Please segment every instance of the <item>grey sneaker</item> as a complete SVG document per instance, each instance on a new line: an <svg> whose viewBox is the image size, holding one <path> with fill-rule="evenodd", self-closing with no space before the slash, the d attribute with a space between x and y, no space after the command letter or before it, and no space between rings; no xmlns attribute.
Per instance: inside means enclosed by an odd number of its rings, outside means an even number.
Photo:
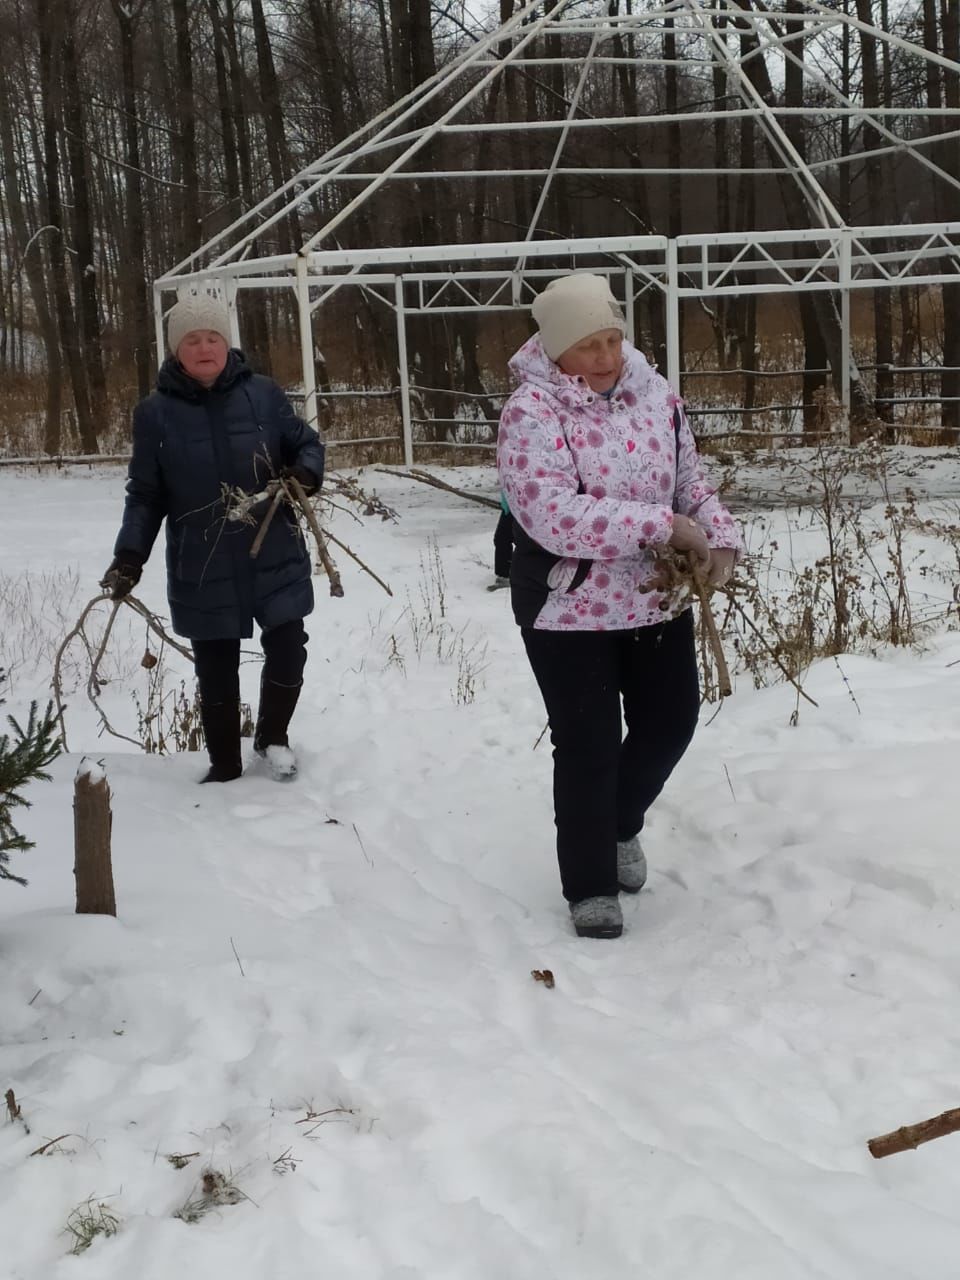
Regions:
<svg viewBox="0 0 960 1280"><path fill-rule="evenodd" d="M628 893L637 893L643 888L647 878L647 865L645 855L638 835L628 840L617 844L618 861L618 883L621 890Z"/></svg>
<svg viewBox="0 0 960 1280"><path fill-rule="evenodd" d="M621 936L623 926L621 910L618 899L614 896L596 896L569 903L569 908L577 935L581 937L602 938L615 938Z"/></svg>

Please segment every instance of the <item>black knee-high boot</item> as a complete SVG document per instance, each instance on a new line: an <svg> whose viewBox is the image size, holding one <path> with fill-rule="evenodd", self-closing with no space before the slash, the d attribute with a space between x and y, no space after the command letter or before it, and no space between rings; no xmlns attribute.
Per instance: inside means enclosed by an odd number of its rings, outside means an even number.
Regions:
<svg viewBox="0 0 960 1280"><path fill-rule="evenodd" d="M225 782L241 777L242 771L239 701L229 701L212 704L201 699L201 718L211 767L202 782Z"/></svg>
<svg viewBox="0 0 960 1280"><path fill-rule="evenodd" d="M270 746L289 747L287 731L302 688L302 682L295 685L284 685L263 676L261 680L260 700L254 738L254 750L262 756Z"/></svg>

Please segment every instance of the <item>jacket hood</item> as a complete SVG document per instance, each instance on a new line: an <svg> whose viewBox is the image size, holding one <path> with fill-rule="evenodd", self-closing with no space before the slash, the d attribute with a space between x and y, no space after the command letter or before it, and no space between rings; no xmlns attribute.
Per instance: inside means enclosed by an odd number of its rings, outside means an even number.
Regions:
<svg viewBox="0 0 960 1280"><path fill-rule="evenodd" d="M252 371L240 349L231 348L228 352L226 365L212 387L207 389L187 374L174 354L166 358L159 371L157 381L157 390L186 400L198 400L208 391L226 391L240 381L252 376Z"/></svg>
<svg viewBox="0 0 960 1280"><path fill-rule="evenodd" d="M515 385L532 384L544 390L570 409L593 401L598 393L593 392L583 378L564 373L556 363L545 354L539 334L534 334L510 359L508 367ZM623 366L620 377L613 390L614 396L626 394L638 398L646 394L653 380L659 380L659 376L643 354L625 339L623 345Z"/></svg>

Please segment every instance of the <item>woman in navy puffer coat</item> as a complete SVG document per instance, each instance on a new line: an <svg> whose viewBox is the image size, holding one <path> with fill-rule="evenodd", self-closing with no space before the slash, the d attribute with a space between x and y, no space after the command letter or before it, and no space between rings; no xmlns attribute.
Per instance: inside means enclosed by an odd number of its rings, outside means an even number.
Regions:
<svg viewBox="0 0 960 1280"><path fill-rule="evenodd" d="M240 351L229 349L229 318L223 305L206 296L180 300L171 311L167 325L171 354L160 369L156 390L135 408L133 424L133 455L129 467L123 523L115 545L115 557L102 583L117 600L134 588L165 518L167 587L174 631L192 640L203 724L212 766L203 781L227 781L241 774L238 667L241 640L252 636L254 621L260 626L265 659L254 748L269 761L274 776L293 777L295 767L286 734L302 683L307 638L302 620L313 608L310 557L289 506L282 504L255 559L249 555L259 525L225 519L224 489L259 492L272 477L291 472L309 493L317 491L323 479L324 449L316 433L296 416L283 390L269 378L253 374Z"/></svg>

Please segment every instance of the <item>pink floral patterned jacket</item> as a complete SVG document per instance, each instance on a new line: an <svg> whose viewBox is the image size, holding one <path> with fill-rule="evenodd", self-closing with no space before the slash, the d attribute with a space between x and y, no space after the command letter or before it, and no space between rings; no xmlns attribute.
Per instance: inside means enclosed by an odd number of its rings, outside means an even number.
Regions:
<svg viewBox="0 0 960 1280"><path fill-rule="evenodd" d="M591 390L584 378L567 375L546 355L536 334L512 357L509 367L517 387L504 406L500 420L497 457L500 484L516 523L517 542L511 576L514 613L520 624L546 630L626 630L656 624L681 612L690 603L655 588L656 558L671 536L674 511L692 516L702 524L711 546L740 549L743 543L737 525L705 479L695 442L676 394L633 345L624 341L622 374L609 400Z"/></svg>

